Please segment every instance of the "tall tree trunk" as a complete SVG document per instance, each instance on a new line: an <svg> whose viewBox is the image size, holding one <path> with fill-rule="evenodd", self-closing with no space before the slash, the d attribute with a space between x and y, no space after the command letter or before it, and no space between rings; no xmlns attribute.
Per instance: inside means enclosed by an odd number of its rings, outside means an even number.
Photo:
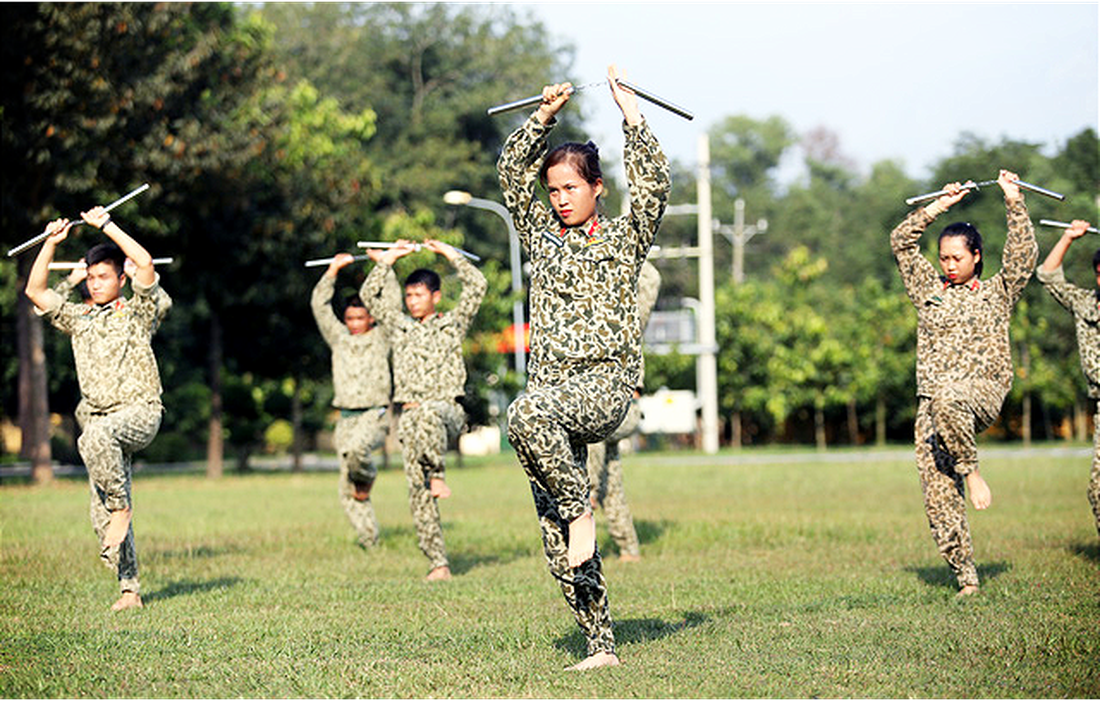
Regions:
<svg viewBox="0 0 1100 701"><path fill-rule="evenodd" d="M207 462L206 474L208 478L219 478L223 475L224 467L223 412L222 383L222 332L219 318L216 312L212 312L210 330L210 342L208 358L208 368L211 393L211 411L208 429Z"/></svg>
<svg viewBox="0 0 1100 701"><path fill-rule="evenodd" d="M731 429L731 444L733 448L740 449L743 444L743 437L742 416L740 411L734 411L730 417Z"/></svg>
<svg viewBox="0 0 1100 701"><path fill-rule="evenodd" d="M847 402L847 419L849 438L850 444L854 446L859 444L859 430L857 408L856 400L853 398Z"/></svg>
<svg viewBox="0 0 1100 701"><path fill-rule="evenodd" d="M31 461L33 482L40 484L49 483L53 477L51 458L47 372L43 340L42 320L33 313L32 304L20 291L16 303L18 360L19 369L18 386L18 410L22 436L20 456ZM25 285L25 277L20 276L17 289L21 291Z"/></svg>
<svg viewBox="0 0 1100 701"><path fill-rule="evenodd" d="M1067 438L1071 440L1075 436L1077 441L1089 441L1088 424L1088 401L1086 398L1083 403L1079 396L1074 399L1074 432Z"/></svg>
<svg viewBox="0 0 1100 701"><path fill-rule="evenodd" d="M1024 447L1031 446L1032 401L1031 392L1025 388L1022 403L1022 424L1021 428ZM1020 363L1021 367L1025 372L1025 376L1030 383L1030 355L1028 345L1024 342L1020 348Z"/></svg>
<svg viewBox="0 0 1100 701"><path fill-rule="evenodd" d="M827 447L823 401L815 401L814 406L815 438L816 447L820 451L824 451Z"/></svg>
<svg viewBox="0 0 1100 701"><path fill-rule="evenodd" d="M296 374L293 380L293 388L291 410L292 437L292 453L293 457L292 472L301 472L303 468L302 463L303 444L302 427L302 421L303 417L301 395L301 377Z"/></svg>
<svg viewBox="0 0 1100 701"><path fill-rule="evenodd" d="M876 429L876 437L875 441L877 446L882 447L886 446L886 403L885 398L881 392L876 397L875 419Z"/></svg>

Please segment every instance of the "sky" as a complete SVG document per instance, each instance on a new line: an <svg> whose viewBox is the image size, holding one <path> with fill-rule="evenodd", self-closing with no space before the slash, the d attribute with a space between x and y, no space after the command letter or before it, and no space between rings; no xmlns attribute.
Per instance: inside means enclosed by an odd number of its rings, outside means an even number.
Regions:
<svg viewBox="0 0 1100 701"><path fill-rule="evenodd" d="M936 161L951 155L958 136L967 131L993 143L1005 138L1042 144L1050 154L1087 126L1098 130L1099 3L632 3L514 3L516 11L530 10L556 40L568 40L575 45L574 75L561 76L577 84L600 80L610 62L618 65L632 82L695 113L691 122L644 101L641 108L669 157L694 165L699 135L730 115L743 114L758 120L780 115L800 134L822 126L839 136L839 150L864 175L879 160L898 160L910 177L925 178ZM589 98L587 128L603 153L621 158L620 113L608 93ZM996 173L959 173L958 178L994 178ZM798 176L786 165L779 178ZM531 96L543 86L532 86Z"/></svg>

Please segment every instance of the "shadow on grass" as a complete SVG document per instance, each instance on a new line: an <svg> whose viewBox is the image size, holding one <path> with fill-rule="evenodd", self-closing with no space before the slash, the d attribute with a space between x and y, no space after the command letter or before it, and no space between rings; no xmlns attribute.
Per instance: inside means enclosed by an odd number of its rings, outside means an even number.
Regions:
<svg viewBox="0 0 1100 701"><path fill-rule="evenodd" d="M640 546L657 541L674 522L665 519L658 521L634 520L635 530ZM622 553L611 537L607 535L599 538L599 551L608 555L618 555Z"/></svg>
<svg viewBox="0 0 1100 701"><path fill-rule="evenodd" d="M498 549L492 553L456 552L449 552L448 557L452 573L456 575L467 573L475 568L492 565L504 565L520 559L527 558L539 553L532 551L530 547L518 545L507 549Z"/></svg>
<svg viewBox="0 0 1100 701"><path fill-rule="evenodd" d="M929 567L906 566L905 570L916 574L920 580L931 586L938 586L954 590L959 587L956 579L946 564L941 566ZM1011 564L1004 561L977 566L979 581L986 581L994 579L1012 568Z"/></svg>
<svg viewBox="0 0 1100 701"><path fill-rule="evenodd" d="M1100 563L1100 545L1096 541L1089 543L1080 543L1069 546L1068 550L1078 556L1090 560L1095 563Z"/></svg>
<svg viewBox="0 0 1100 701"><path fill-rule="evenodd" d="M653 618L620 620L614 622L615 641L617 645L643 643L659 640L698 626L709 621L711 617L700 612L686 612L682 621L672 622ZM557 649L573 653L582 658L587 657L587 649L585 637L581 631L575 629L569 633L558 638L553 644Z"/></svg>
<svg viewBox="0 0 1100 701"><path fill-rule="evenodd" d="M157 591L144 595L143 599L145 603L164 600L178 596L203 593L220 589L227 589L237 585L244 580L238 577L223 577L205 581L182 580L171 583Z"/></svg>
<svg viewBox="0 0 1100 701"><path fill-rule="evenodd" d="M218 546L202 545L195 547L158 551L154 550L150 551L150 557L169 559L198 559L213 558L242 552L246 549L238 545L223 545Z"/></svg>

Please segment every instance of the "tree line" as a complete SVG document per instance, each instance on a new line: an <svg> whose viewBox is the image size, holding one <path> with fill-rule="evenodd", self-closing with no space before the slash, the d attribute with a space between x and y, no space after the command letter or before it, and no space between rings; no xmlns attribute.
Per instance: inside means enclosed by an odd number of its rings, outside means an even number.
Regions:
<svg viewBox="0 0 1100 701"><path fill-rule="evenodd" d="M395 4L90 4L6 4L0 10L7 29L4 56L2 244L6 250L41 230L47 220L107 202L145 181L153 188L116 214L153 254L177 259L160 273L176 305L154 340L164 384L166 413L160 434L144 456L158 462L206 457L209 475L220 474L227 451L242 468L265 443L282 442L298 455L328 420L331 395L327 349L316 334L307 299L320 271L303 269L303 260L353 250L360 239L439 238L479 254L490 288L467 343L470 423L490 424L521 386L498 342L511 317L507 230L494 214L444 205L441 194L455 188L493 199L498 190L494 165L504 138L526 115L487 117L485 107L571 74L572 46L550 38L541 23L506 6ZM904 197L928 187L891 162L876 163L867 177L857 173L826 130L798 136L782 118L736 115L711 127L715 215L731 222L734 199L745 199L751 218L768 217L769 231L748 246L745 284L718 286L720 403L729 442L788 441L853 442L901 437L912 415L914 322L889 255L888 232L905 214ZM71 412L79 398L68 339L41 324L21 293L34 252L0 262L0 407L22 429L21 454L47 479L51 458L75 460ZM1084 415L1085 397L1068 318L1032 284L1018 310L1014 331L1020 370L1003 429L1009 435L1057 436L1068 418ZM1043 145L960 137L955 154L937 165L931 184L995 172L1002 164L1070 197L1058 207L1029 196L1033 218L1095 218L1100 169L1095 131L1085 130L1045 156ZM1005 234L997 196L982 194L957 209L982 229L992 270ZM649 358L647 386L693 387L692 358L676 354ZM695 293L690 264L665 261L661 309ZM800 148L807 174L794 185L777 183L778 163ZM677 164L673 202L695 201L690 164ZM576 111L564 120L555 137L574 140L584 134L584 96ZM691 223L668 218L659 237L662 243L690 242ZM75 261L93 238L86 231L61 249ZM1084 280L1088 263L1080 255L1066 265L1070 279ZM417 254L397 272L438 264L430 254ZM366 272L340 279L347 292L358 287ZM623 187L612 187L606 209L614 212ZM59 430L50 424L50 411L66 416ZM1039 235L1044 252L1055 238Z"/></svg>

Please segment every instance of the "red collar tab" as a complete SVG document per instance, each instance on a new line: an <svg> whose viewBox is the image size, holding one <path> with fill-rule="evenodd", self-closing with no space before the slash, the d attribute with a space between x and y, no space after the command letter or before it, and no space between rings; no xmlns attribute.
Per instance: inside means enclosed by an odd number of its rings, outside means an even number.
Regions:
<svg viewBox="0 0 1100 701"><path fill-rule="evenodd" d="M598 216L595 216L591 225L587 233L587 237L591 238L602 229ZM562 227L560 231L560 235L563 239L569 227Z"/></svg>
<svg viewBox="0 0 1100 701"><path fill-rule="evenodd" d="M973 292L980 289L981 283L976 277L971 282L966 284L965 287ZM946 289L953 286L949 279L941 275L942 289Z"/></svg>

